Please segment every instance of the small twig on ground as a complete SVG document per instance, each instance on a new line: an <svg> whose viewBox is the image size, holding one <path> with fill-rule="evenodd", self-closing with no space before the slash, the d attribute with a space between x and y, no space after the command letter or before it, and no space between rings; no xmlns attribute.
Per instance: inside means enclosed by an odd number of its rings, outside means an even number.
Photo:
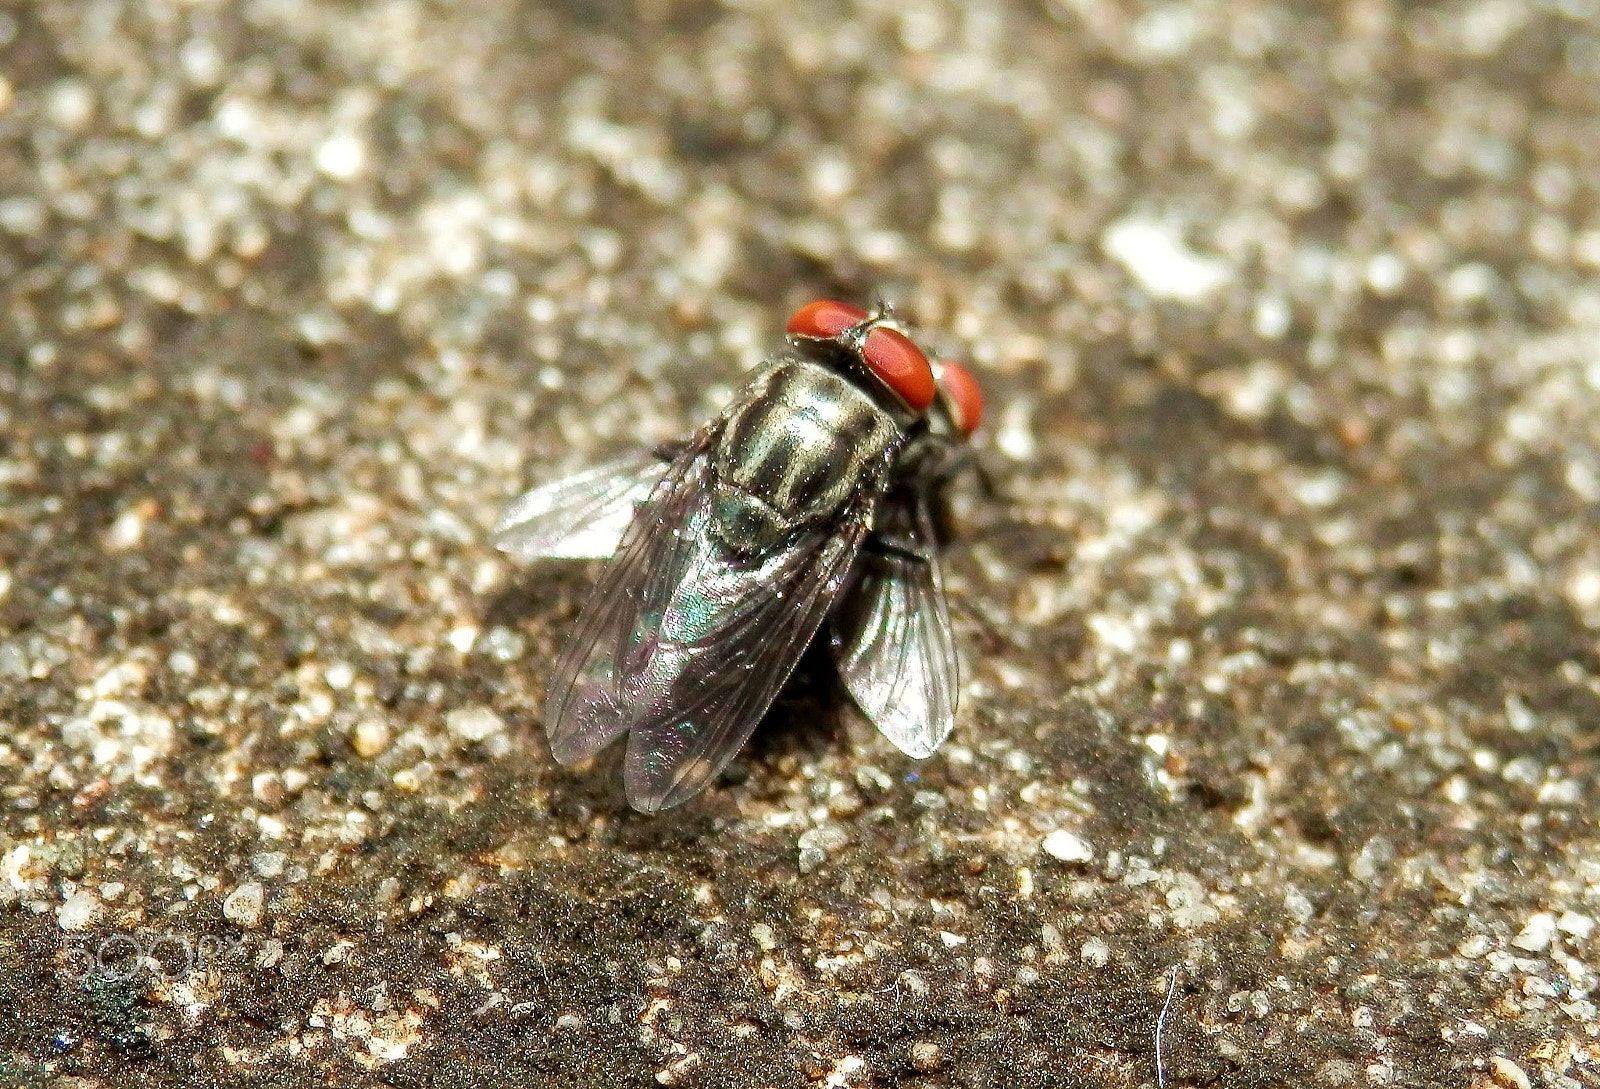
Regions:
<svg viewBox="0 0 1600 1089"><path fill-rule="evenodd" d="M1163 1035L1166 1021L1174 995L1181 965L1174 965L1165 999L1157 1021L1155 1032L1155 1055L1158 1089L1166 1089L1166 1079L1163 1054Z"/></svg>

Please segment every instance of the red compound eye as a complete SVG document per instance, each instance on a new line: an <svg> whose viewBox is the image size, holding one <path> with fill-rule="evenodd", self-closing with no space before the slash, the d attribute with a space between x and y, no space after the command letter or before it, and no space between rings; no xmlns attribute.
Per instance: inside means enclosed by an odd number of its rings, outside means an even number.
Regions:
<svg viewBox="0 0 1600 1089"><path fill-rule="evenodd" d="M971 372L959 363L945 361L940 364L939 386L948 399L953 411L954 422L963 435L970 436L981 423L983 399L981 390Z"/></svg>
<svg viewBox="0 0 1600 1089"><path fill-rule="evenodd" d="M863 310L845 303L821 298L808 304L796 312L788 321L787 331L794 334L822 338L833 338L845 330L866 320L868 314Z"/></svg>
<svg viewBox="0 0 1600 1089"><path fill-rule="evenodd" d="M863 350L863 358L876 375L916 412L925 411L935 398L936 389L931 367L924 353L905 336L896 330L879 326L868 334Z"/></svg>
<svg viewBox="0 0 1600 1089"><path fill-rule="evenodd" d="M925 355L906 337L896 330L880 326L869 331L862 349L862 358L873 373L916 412L923 412L934 400L936 389L931 367ZM867 312L843 302L825 299L812 302L795 313L787 323L787 331L794 334L822 338L832 338L867 319Z"/></svg>

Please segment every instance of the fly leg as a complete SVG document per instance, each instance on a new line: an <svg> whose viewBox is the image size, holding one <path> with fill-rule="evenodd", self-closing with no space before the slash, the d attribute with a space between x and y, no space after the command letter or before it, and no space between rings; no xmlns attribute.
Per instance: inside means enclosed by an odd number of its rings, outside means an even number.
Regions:
<svg viewBox="0 0 1600 1089"><path fill-rule="evenodd" d="M664 464L671 464L691 444L689 440L679 440L662 441L649 449L652 456Z"/></svg>
<svg viewBox="0 0 1600 1089"><path fill-rule="evenodd" d="M929 542L919 540L904 532L877 530L867 536L862 545L863 558L870 556L890 564L926 568L933 564L934 558Z"/></svg>
<svg viewBox="0 0 1600 1089"><path fill-rule="evenodd" d="M972 470L978 478L987 497L994 498L995 488L993 477L977 456L975 449L969 444L963 443L959 445L952 444L945 449L932 469L930 483L940 485L966 470Z"/></svg>
<svg viewBox="0 0 1600 1089"><path fill-rule="evenodd" d="M956 442L943 435L925 433L914 436L901 455L898 468L903 483L926 490L938 489L959 474L970 469L977 476L986 496L993 499L997 492L994 479L984 464L978 459L975 449L966 442Z"/></svg>

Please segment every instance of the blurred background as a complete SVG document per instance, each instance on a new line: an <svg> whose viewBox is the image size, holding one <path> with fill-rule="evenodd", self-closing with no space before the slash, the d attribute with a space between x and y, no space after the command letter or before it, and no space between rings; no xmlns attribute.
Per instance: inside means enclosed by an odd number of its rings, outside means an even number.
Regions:
<svg viewBox="0 0 1600 1089"><path fill-rule="evenodd" d="M1437 1085L1576 1086L1600 1079L1594 994L1600 851L1593 824L1600 683L1600 10L1594 1L857 3L339 0L27 0L0 9L0 1000L0 1084L398 1084ZM880 293L937 353L968 361L989 396L981 455L997 494L963 493L945 562L967 678L955 737L921 766L879 742L822 677L801 678L725 780L687 809L652 821L627 811L613 764L570 775L550 762L537 717L549 666L593 580L592 567L514 569L484 544L500 506L530 484L701 423L780 342L784 316L818 295L865 303Z"/></svg>

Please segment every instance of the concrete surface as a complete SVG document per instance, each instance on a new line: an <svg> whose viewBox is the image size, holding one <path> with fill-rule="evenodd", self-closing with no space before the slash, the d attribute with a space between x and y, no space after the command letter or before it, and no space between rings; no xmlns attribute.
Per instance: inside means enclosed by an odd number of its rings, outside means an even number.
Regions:
<svg viewBox="0 0 1600 1089"><path fill-rule="evenodd" d="M0 1085L108 1086L1253 1086L1598 1084L1600 690L1600 9L1593 0L1446 3L766 2L37 0L0 9ZM595 573L591 566L515 569L484 544L499 506L532 481L698 424L777 341L788 310L819 294L866 301L876 290L982 377L992 406L983 455L999 494L959 496L948 578L968 676L956 737L921 767L876 740L812 661L733 770L696 805L656 820L626 810L614 760L577 775L552 766L536 718L550 663Z"/></svg>

